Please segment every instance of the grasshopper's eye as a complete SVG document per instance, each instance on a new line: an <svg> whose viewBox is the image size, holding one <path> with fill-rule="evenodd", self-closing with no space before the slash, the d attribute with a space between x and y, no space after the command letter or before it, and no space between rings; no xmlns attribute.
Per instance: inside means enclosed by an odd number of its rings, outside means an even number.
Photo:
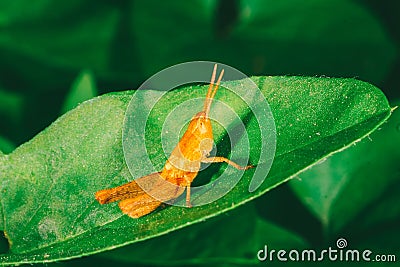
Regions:
<svg viewBox="0 0 400 267"><path fill-rule="evenodd" d="M198 128L200 132L200 133L204 133L207 132L207 128L205 122L203 120L199 120L198 123Z"/></svg>

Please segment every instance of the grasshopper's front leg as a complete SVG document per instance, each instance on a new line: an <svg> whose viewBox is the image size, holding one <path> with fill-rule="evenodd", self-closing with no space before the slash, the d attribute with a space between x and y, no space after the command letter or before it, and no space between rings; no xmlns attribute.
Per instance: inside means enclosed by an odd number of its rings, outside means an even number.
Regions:
<svg viewBox="0 0 400 267"><path fill-rule="evenodd" d="M219 163L224 162L230 165L239 170L246 170L250 168L252 168L255 166L251 165L245 166L241 166L234 162L224 157L209 157L201 160L202 163Z"/></svg>

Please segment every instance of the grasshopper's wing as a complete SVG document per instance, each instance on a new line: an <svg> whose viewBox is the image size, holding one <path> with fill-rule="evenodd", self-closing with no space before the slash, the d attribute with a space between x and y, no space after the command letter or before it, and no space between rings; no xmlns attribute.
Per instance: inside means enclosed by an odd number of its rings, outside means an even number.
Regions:
<svg viewBox="0 0 400 267"><path fill-rule="evenodd" d="M149 191L146 190L147 193L139 195L135 197L125 199L119 202L119 206L122 212L133 218L138 218L143 216L153 211L160 206L162 202L177 198L179 196L185 191L185 187L181 187L171 183L160 177L153 179L158 181L153 184ZM139 185L142 181L138 181Z"/></svg>
<svg viewBox="0 0 400 267"><path fill-rule="evenodd" d="M95 193L95 198L100 204L104 204L120 200L135 198L143 195L154 186L154 184L158 182L162 178L158 172L141 177L123 185L113 188L101 190Z"/></svg>

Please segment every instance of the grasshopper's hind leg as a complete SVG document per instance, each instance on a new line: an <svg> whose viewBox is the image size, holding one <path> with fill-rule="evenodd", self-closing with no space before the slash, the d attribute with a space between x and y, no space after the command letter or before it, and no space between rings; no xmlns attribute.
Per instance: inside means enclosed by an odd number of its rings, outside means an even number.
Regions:
<svg viewBox="0 0 400 267"><path fill-rule="evenodd" d="M186 187L187 192L186 193L186 206L190 208L193 206L191 204L190 201L191 194L190 191L191 193L190 188L190 183L189 186Z"/></svg>
<svg viewBox="0 0 400 267"><path fill-rule="evenodd" d="M161 203L161 202L157 200L146 194L142 195L142 196L134 198L126 199L119 202L119 206L122 212L133 218L138 218L148 214L153 211L162 204Z"/></svg>

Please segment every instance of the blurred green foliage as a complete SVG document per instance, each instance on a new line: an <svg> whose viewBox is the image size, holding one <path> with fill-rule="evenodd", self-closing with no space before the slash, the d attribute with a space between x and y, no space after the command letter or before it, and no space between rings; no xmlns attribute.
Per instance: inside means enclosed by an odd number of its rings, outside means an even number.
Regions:
<svg viewBox="0 0 400 267"><path fill-rule="evenodd" d="M240 1L231 0L153 1L88 1L74 0L66 2L14 0L0 2L0 57L2 62L0 72L0 91L9 96L5 98L1 92L0 107L8 106L6 110L0 108L1 134L18 145L28 140L57 118L72 82L83 69L92 71L100 93L137 88L144 80L165 67L181 62L195 60L208 60L219 61L237 68L249 75L297 75L345 77L355 77L379 85L388 95L398 95L399 80L393 77L399 69L398 45L400 36L396 27L386 25L395 12L396 1L368 3L364 1L330 0ZM380 14L385 11L390 12L389 16Z"/></svg>
<svg viewBox="0 0 400 267"><path fill-rule="evenodd" d="M0 2L0 150L6 153L30 139L53 121L64 111L91 96L92 90L75 94L81 72L87 70L99 94L109 92L136 88L151 75L167 66L191 60L212 60L231 65L249 75L296 75L344 77L354 77L373 83L383 90L393 105L400 97L400 56L400 27L398 27L399 1L359 0L284 0L280 1L264 0L247 1L243 0L141 1L85 1L16 0ZM319 187L309 187L313 194L308 194L298 186L282 186L256 201L257 216L290 232L296 233L313 246L327 246L340 234L351 236L359 246L373 245L388 253L393 246L400 247L399 242L385 246L387 239L400 240L400 234L396 228L400 220L400 214L396 209L400 175L397 168L382 163L379 168L371 169L368 177L377 181L393 181L394 186L379 186L380 193L370 193L373 184L358 182L357 168L368 168L357 160L367 153L383 162L386 157L398 163L399 155L379 144L368 146L368 152L358 152L337 155L326 167L321 167L317 177L326 181ZM332 195L331 186L336 183L337 174L348 173L350 181L355 176L356 181L348 183L363 196L374 196L361 203L362 208L340 221L340 209L323 215L321 207L332 209L328 202L312 205L319 193ZM389 122L394 132L389 137L383 136L387 131L377 133L372 139L390 140L395 152L400 148L399 119L395 117ZM350 234L361 222L363 227L374 230L376 234L368 239ZM70 263L100 264L119 263L117 256L110 260L91 258ZM325 225L330 215L335 215L330 236L326 236ZM352 202L353 193L342 190L343 198L339 203ZM174 241L174 233L163 238L159 243L165 246ZM239 227L249 227L243 218ZM152 243L142 243L148 247Z"/></svg>

